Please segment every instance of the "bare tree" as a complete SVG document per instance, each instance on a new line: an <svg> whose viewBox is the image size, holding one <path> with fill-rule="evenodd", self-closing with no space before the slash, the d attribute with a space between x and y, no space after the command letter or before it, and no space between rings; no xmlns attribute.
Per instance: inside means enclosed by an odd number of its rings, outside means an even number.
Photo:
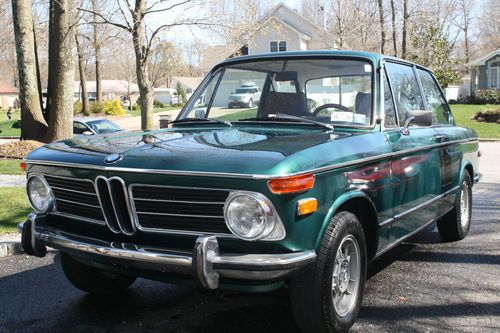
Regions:
<svg viewBox="0 0 500 333"><path fill-rule="evenodd" d="M89 111L88 98L86 80L85 68L85 64L83 48L80 41L80 36L77 34L75 34L75 39L77 51L78 61L79 78L80 82L81 95L80 95L82 103L82 112L86 115L90 113Z"/></svg>
<svg viewBox="0 0 500 333"><path fill-rule="evenodd" d="M12 9L14 25L14 31L18 66L21 113L21 139L25 139L42 140L47 129L47 124L43 116L40 101L36 66L35 55L35 42L34 37L32 11L32 4L31 0L12 0Z"/></svg>
<svg viewBox="0 0 500 333"><path fill-rule="evenodd" d="M396 14L394 0L390 0L391 10L392 31L392 35L393 45L394 56L397 57L397 37L396 18Z"/></svg>
<svg viewBox="0 0 500 333"><path fill-rule="evenodd" d="M486 0L482 6L481 17L480 22L488 22L485 24L481 24L481 28L479 32L479 36L480 40L479 46L481 49L482 53L490 52L500 48L500 15L498 15L498 0Z"/></svg>
<svg viewBox="0 0 500 333"><path fill-rule="evenodd" d="M182 56L180 53L171 42L163 41L151 50L149 70L152 87L157 87L161 84L165 84L169 87L173 76L179 73L185 65L183 61Z"/></svg>
<svg viewBox="0 0 500 333"><path fill-rule="evenodd" d="M385 42L386 38L385 25L385 20L384 13L383 0L378 0L379 16L380 27L381 37L380 52L383 53L384 53Z"/></svg>
<svg viewBox="0 0 500 333"><path fill-rule="evenodd" d="M48 110L49 114L49 126L45 138L48 142L72 137L72 128L74 89L74 62L75 54L74 50L75 30L75 5L73 0L52 0L50 11L49 46L49 67L48 98L50 105Z"/></svg>
<svg viewBox="0 0 500 333"><path fill-rule="evenodd" d="M135 55L137 83L139 87L140 94L141 116L141 125L142 129L150 129L154 128L153 119L153 88L149 74L149 69L151 50L154 44L162 32L170 28L180 26L191 26L202 25L205 19L197 19L189 17L188 11L201 2L193 0L175 0L170 1L158 0L154 1L136 0L133 5L128 1L117 1L115 10L111 12L120 16L120 20L116 20L113 14L108 15L86 8L78 8L92 14L99 18L99 24L109 24L125 31L130 34L133 43L133 47ZM150 29L146 24L146 18L154 13L161 13L166 17L172 17L171 21L159 25L154 29ZM176 11L182 11L182 15L175 15Z"/></svg>
<svg viewBox="0 0 500 333"><path fill-rule="evenodd" d="M402 34L401 57L406 60L407 54L407 33L409 16L408 11L408 0L403 0L403 16L402 20L403 20Z"/></svg>
<svg viewBox="0 0 500 333"><path fill-rule="evenodd" d="M473 18L472 19L473 0L458 0L458 5L460 14L455 21L455 25L463 32L464 36L465 63L469 63L470 59L470 38L469 34Z"/></svg>

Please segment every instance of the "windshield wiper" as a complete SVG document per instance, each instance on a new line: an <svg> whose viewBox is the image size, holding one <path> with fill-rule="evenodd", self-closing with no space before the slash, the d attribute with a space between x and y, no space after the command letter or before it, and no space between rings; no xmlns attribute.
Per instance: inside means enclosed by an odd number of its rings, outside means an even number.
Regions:
<svg viewBox="0 0 500 333"><path fill-rule="evenodd" d="M286 119L295 120L303 122L315 124L329 129L334 130L334 126L332 125L313 120L296 116L290 115L289 114L277 113L276 116L276 118Z"/></svg>
<svg viewBox="0 0 500 333"><path fill-rule="evenodd" d="M227 126L231 127L233 126L231 122L230 121L226 121L220 120L213 118L186 118L182 119L178 119L170 122L171 124L186 123L206 122L214 122L226 125Z"/></svg>

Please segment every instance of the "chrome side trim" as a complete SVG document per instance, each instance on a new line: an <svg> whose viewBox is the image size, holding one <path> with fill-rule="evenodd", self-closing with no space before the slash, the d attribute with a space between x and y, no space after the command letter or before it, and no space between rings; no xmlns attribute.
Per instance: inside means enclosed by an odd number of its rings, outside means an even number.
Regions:
<svg viewBox="0 0 500 333"><path fill-rule="evenodd" d="M401 219L417 211L425 208L431 205L441 199L449 195L454 193L460 188L459 186L455 186L455 187L449 190L444 193L437 196L410 209L404 212L398 214L394 216L394 222L396 222Z"/></svg>
<svg viewBox="0 0 500 333"><path fill-rule="evenodd" d="M26 164L31 165L58 166L58 167L77 168L110 172L122 172L152 174L189 176L197 176L230 178L253 179L263 180L286 177L300 175L308 173L319 173L351 166L359 164L363 164L380 160L392 158L425 150L469 142L478 142L478 139L463 139L461 140L451 141L440 143L393 152L378 155L340 163L298 172L279 175L255 174L246 174L218 172L191 171L173 170L146 169L142 168L115 167L84 164L62 162L58 162L35 160L26 160Z"/></svg>
<svg viewBox="0 0 500 333"><path fill-rule="evenodd" d="M394 218L390 218L378 224L380 228L384 227L389 226L395 223L399 220L417 211L425 208L439 200L447 196L455 193L455 192L461 187L457 186L442 194L435 197L422 203L394 216Z"/></svg>
<svg viewBox="0 0 500 333"><path fill-rule="evenodd" d="M438 220L443 216L453 209L453 207L450 208L450 209L446 211L436 218L433 219L406 235L400 238L375 254L375 256L370 260L372 261L385 253L389 251L407 239L413 236L421 231L431 224Z"/></svg>

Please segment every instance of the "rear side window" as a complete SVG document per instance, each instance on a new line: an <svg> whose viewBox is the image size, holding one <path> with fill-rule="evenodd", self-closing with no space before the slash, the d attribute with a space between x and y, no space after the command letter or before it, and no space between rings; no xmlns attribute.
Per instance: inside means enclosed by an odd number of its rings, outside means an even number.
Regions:
<svg viewBox="0 0 500 333"><path fill-rule="evenodd" d="M415 77L412 66L392 63L386 63L386 68L389 75L398 115L399 125L402 126L406 120L408 111L413 110L423 110L424 108L423 101L418 84L417 78Z"/></svg>
<svg viewBox="0 0 500 333"><path fill-rule="evenodd" d="M421 82L423 92L427 107L433 114L433 124L450 124L450 110L448 105L446 101L441 93L440 89L436 82L430 73L426 71L421 69L417 69L418 74Z"/></svg>

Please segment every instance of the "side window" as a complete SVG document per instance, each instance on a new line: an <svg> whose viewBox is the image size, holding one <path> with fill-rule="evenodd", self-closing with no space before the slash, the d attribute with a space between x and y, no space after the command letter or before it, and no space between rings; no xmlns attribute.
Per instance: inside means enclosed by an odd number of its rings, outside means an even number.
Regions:
<svg viewBox="0 0 500 333"><path fill-rule="evenodd" d="M389 85L388 78L385 74L384 76L384 99L385 121L385 126L388 127L393 127L397 126L396 113L392 96Z"/></svg>
<svg viewBox="0 0 500 333"><path fill-rule="evenodd" d="M84 134L82 133L88 130L83 124L82 124L78 122L73 122L73 134Z"/></svg>
<svg viewBox="0 0 500 333"><path fill-rule="evenodd" d="M406 120L408 110L424 110L423 102L418 83L411 66L387 62L386 66L390 79L398 114L399 124L402 127Z"/></svg>
<svg viewBox="0 0 500 333"><path fill-rule="evenodd" d="M450 110L448 105L446 101L443 97L441 93L440 89L436 82L430 73L421 69L417 70L422 86L423 92L427 107L433 114L433 124L450 124L449 114L450 116Z"/></svg>

